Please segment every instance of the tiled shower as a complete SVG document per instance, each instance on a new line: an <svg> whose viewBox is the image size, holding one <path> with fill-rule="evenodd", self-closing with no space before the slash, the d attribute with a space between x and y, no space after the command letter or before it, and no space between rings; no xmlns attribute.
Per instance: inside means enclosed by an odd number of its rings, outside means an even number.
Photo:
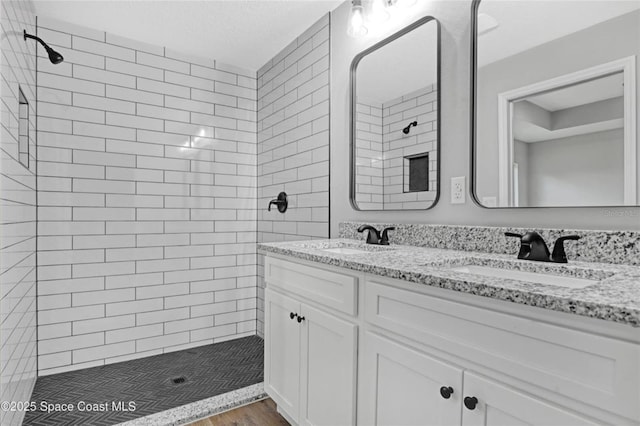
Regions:
<svg viewBox="0 0 640 426"><path fill-rule="evenodd" d="M45 17L37 17L30 2L2 2L3 53L2 120L2 400L28 400L37 376L46 376L142 358L263 333L262 262L256 250L256 242L329 237L329 15L324 16L257 72L175 51ZM17 85L29 101L28 129L30 160L28 169L20 164ZM63 63L52 65L44 50L22 40L22 28L42 38L65 58ZM288 193L290 209L284 214L265 209L281 190ZM21 413L3 413L2 424L20 424Z"/></svg>
<svg viewBox="0 0 640 426"><path fill-rule="evenodd" d="M41 56L38 65L39 112L38 191L38 337L39 371L41 375L138 358L256 333L256 110L256 79L250 72L198 58L189 59L161 48L137 43L92 30L71 31L66 24L39 19L38 33L68 54L64 64L54 65Z"/></svg>

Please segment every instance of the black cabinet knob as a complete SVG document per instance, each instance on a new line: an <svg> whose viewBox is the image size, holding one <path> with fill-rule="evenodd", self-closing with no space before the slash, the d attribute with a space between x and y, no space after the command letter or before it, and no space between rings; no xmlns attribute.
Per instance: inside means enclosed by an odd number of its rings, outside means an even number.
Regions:
<svg viewBox="0 0 640 426"><path fill-rule="evenodd" d="M299 322L297 323L301 323L304 319L305 321L305 317L303 316L298 316L297 321Z"/></svg>
<svg viewBox="0 0 640 426"><path fill-rule="evenodd" d="M440 388L440 392L441 396L445 399L449 399L454 392L454 391L452 387L446 387L444 386Z"/></svg>
<svg viewBox="0 0 640 426"><path fill-rule="evenodd" d="M474 410L476 407L478 403L478 399L475 397L465 397L463 402L464 402L465 407L470 410Z"/></svg>
<svg viewBox="0 0 640 426"><path fill-rule="evenodd" d="M294 319L297 315L296 313L291 312L289 316L290 316L290 319Z"/></svg>

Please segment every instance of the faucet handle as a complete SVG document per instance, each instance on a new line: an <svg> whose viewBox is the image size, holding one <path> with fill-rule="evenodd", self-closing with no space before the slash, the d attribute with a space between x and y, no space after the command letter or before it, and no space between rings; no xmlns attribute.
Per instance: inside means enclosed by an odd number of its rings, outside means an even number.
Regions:
<svg viewBox="0 0 640 426"><path fill-rule="evenodd" d="M563 236L556 239L551 257L551 261L558 263L567 263L567 257L564 248L564 241L569 240L579 240L581 237L577 235L570 235L566 236Z"/></svg>
<svg viewBox="0 0 640 426"><path fill-rule="evenodd" d="M384 228L383 232L382 230L382 235L380 240L380 244L383 245L389 245L388 231L392 231L396 229L396 228L392 226L390 227Z"/></svg>
<svg viewBox="0 0 640 426"><path fill-rule="evenodd" d="M271 211L271 207L272 205L276 205L279 212L281 213L285 213L288 207L288 199L287 194L283 191L278 194L277 198L270 201L268 205L268 211Z"/></svg>
<svg viewBox="0 0 640 426"><path fill-rule="evenodd" d="M519 238L520 240L520 246L518 256L519 259L525 258L530 251L530 248L522 242L523 235L511 232L505 232L505 236L510 237Z"/></svg>

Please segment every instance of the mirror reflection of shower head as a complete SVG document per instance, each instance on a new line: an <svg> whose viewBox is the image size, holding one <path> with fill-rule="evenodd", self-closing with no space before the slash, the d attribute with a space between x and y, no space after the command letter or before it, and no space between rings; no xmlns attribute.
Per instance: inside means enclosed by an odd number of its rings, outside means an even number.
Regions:
<svg viewBox="0 0 640 426"><path fill-rule="evenodd" d="M34 39L44 46L47 52L50 60L52 64L57 64L61 63L64 59L62 55L54 50L43 41L43 40L36 36L27 33L25 29L24 31L23 29L24 39L30 38Z"/></svg>
<svg viewBox="0 0 640 426"><path fill-rule="evenodd" d="M414 121L410 123L404 128L403 128L402 132L405 134L409 134L411 126L417 126L417 121Z"/></svg>

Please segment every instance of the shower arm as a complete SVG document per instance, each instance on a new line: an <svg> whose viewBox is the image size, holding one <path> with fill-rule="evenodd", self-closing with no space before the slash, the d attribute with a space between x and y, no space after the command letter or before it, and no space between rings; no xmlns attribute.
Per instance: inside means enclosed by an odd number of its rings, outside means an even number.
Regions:
<svg viewBox="0 0 640 426"><path fill-rule="evenodd" d="M43 46L47 52L49 59L53 64L57 64L61 63L64 59L62 55L53 49L39 37L34 35L28 34L25 29L23 32L23 36L25 41L30 38L35 40Z"/></svg>
<svg viewBox="0 0 640 426"><path fill-rule="evenodd" d="M417 121L412 121L414 122L410 122L406 127L402 129L402 132L405 134L409 134L410 130L412 126L417 126Z"/></svg>
<svg viewBox="0 0 640 426"><path fill-rule="evenodd" d="M49 48L49 47L42 39L37 36L33 35L27 33L26 30L23 30L24 38L24 40L27 40L29 38L33 39L37 41L42 44L45 48Z"/></svg>

